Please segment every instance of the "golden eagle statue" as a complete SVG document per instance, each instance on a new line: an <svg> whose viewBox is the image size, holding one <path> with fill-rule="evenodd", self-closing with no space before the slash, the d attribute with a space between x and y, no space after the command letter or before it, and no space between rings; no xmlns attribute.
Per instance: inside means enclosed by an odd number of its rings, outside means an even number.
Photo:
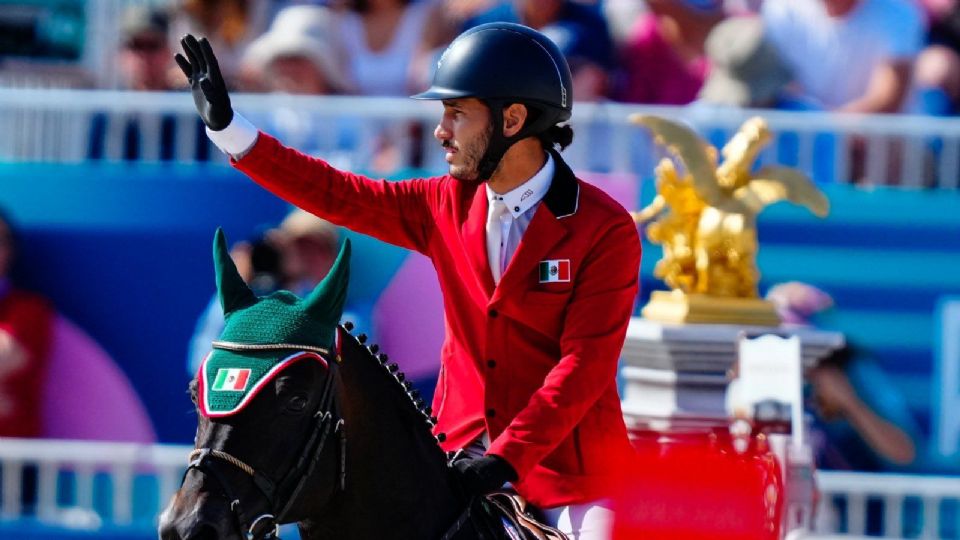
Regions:
<svg viewBox="0 0 960 540"><path fill-rule="evenodd" d="M725 322L776 326L780 322L772 306L758 298L759 273L755 262L758 246L755 217L768 205L783 200L804 206L821 218L828 214L830 204L825 196L802 171L782 166L767 166L752 174L753 163L762 149L772 138L763 118L751 117L720 151L723 161L719 164L717 151L690 129L680 124L660 117L636 114L630 117L631 121L646 127L652 132L657 143L663 145L683 166L683 176L669 157L663 159L656 168L658 194L649 206L632 214L638 223L651 222L645 229L649 240L663 246L664 256L653 271L673 290L669 293L655 293L644 311L646 317L675 322Z"/></svg>

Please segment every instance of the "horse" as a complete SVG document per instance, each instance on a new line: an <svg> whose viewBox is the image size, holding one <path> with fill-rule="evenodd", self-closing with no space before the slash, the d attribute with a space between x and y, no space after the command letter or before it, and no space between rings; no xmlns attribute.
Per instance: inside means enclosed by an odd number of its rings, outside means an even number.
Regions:
<svg viewBox="0 0 960 540"><path fill-rule="evenodd" d="M225 312L225 328L189 388L199 416L194 448L180 487L161 515L159 529L160 540L262 540L278 538L279 524L297 523L303 540L437 539L500 538L476 522L469 496L462 489L447 463L450 457L438 446L444 435L431 433L435 418L400 370L361 334L355 337L349 324L339 325L347 289L350 243L345 242L328 276L303 299L283 290L259 299L244 283L228 253L224 234L218 229L213 245L218 295Z"/></svg>

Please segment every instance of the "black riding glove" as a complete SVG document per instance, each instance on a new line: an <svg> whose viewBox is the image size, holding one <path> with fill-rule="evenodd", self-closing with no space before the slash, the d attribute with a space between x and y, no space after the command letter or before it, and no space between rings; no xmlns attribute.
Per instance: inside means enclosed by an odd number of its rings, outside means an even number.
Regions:
<svg viewBox="0 0 960 540"><path fill-rule="evenodd" d="M487 455L480 458L464 458L453 462L452 467L465 489L472 494L484 495L500 489L504 483L517 480L517 474L511 465L504 459L496 455Z"/></svg>
<svg viewBox="0 0 960 540"><path fill-rule="evenodd" d="M177 52L175 60L190 82L191 92L197 109L204 123L213 131L220 131L227 127L233 118L233 112L228 93L215 56L207 39L202 37L199 41L192 35L187 33L181 40L181 44L187 58Z"/></svg>

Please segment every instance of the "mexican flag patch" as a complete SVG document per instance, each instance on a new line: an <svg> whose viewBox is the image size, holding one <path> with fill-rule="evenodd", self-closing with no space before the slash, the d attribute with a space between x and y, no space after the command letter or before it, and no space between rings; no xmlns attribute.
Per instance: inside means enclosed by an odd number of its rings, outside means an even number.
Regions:
<svg viewBox="0 0 960 540"><path fill-rule="evenodd" d="M562 259L560 260L547 260L539 262L539 283L569 282L571 275L570 259Z"/></svg>
<svg viewBox="0 0 960 540"><path fill-rule="evenodd" d="M217 372L215 380L212 387L213 391L235 391L242 392L246 390L247 383L249 379L251 371L250 369L220 368Z"/></svg>

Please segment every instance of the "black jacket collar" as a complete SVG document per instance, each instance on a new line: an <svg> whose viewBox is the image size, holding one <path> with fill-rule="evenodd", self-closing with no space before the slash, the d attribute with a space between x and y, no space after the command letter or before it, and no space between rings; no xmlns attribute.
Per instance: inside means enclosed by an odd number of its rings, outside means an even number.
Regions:
<svg viewBox="0 0 960 540"><path fill-rule="evenodd" d="M550 186L543 200L556 218L560 219L575 214L578 208L579 198L579 183L572 171L562 158L559 153L551 149L550 153L555 163L555 172Z"/></svg>

